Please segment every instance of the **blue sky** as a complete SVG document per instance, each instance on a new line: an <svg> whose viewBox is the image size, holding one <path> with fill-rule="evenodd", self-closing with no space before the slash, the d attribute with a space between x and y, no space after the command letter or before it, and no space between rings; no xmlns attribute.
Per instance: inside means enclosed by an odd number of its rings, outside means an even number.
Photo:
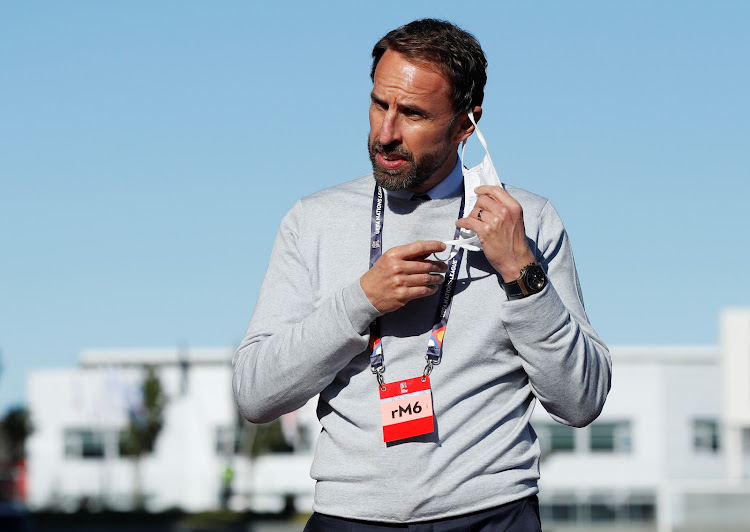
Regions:
<svg viewBox="0 0 750 532"><path fill-rule="evenodd" d="M590 320L609 344L716 344L720 308L750 305L748 199L750 195L750 2L406 2L395 2L94 2L0 2L0 346L4 370L0 378L0 411L24 400L26 374L36 368L73 366L84 347L235 346L250 317L280 218L299 197L369 172L365 150L371 46L389 29L425 15L451 20L478 36L491 64L481 125L502 180L551 198L570 232ZM475 140L466 163L477 164L481 155Z"/></svg>

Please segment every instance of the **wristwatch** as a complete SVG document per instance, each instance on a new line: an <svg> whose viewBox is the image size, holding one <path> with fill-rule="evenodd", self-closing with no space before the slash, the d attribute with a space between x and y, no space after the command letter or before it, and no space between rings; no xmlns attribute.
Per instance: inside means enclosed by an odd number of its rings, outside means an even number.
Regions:
<svg viewBox="0 0 750 532"><path fill-rule="evenodd" d="M516 280L501 284L509 300L520 299L539 292L543 290L547 283L547 277L542 267L537 261L524 267L520 272L520 277Z"/></svg>

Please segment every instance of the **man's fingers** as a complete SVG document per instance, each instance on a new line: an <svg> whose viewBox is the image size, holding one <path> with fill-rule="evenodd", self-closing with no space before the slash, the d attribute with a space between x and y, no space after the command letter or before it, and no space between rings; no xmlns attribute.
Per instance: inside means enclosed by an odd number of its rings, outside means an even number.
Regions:
<svg viewBox="0 0 750 532"><path fill-rule="evenodd" d="M444 281L444 275L448 267L444 262L437 260L427 260L427 256L443 251L447 248L441 241L418 241L410 244L395 247L384 253L370 270L360 278L360 284L365 294L376 309L384 313L398 309L411 300L429 296L435 293Z"/></svg>
<svg viewBox="0 0 750 532"><path fill-rule="evenodd" d="M476 207L491 211L500 216L504 216L507 214L516 215L522 213L522 208L518 201L514 198L506 191L500 187L483 185L474 189L478 196L476 203Z"/></svg>
<svg viewBox="0 0 750 532"><path fill-rule="evenodd" d="M445 244L439 241L417 241L412 243L392 248L387 253L396 258L404 260L423 259L434 253L444 251L446 248Z"/></svg>
<svg viewBox="0 0 750 532"><path fill-rule="evenodd" d="M462 218L458 219L455 223L456 226L460 228L469 230L478 233L482 228L482 222L475 216L469 216L471 217Z"/></svg>
<svg viewBox="0 0 750 532"><path fill-rule="evenodd" d="M445 262L434 260L422 260L417 264L425 264L427 267L427 272L431 274L436 274L441 275L448 271L448 266Z"/></svg>
<svg viewBox="0 0 750 532"><path fill-rule="evenodd" d="M481 185L473 190L477 195L482 196L487 196L498 201L502 201L513 197L501 187L494 186L488 185Z"/></svg>
<svg viewBox="0 0 750 532"><path fill-rule="evenodd" d="M410 287L409 292L408 299L411 300L432 295L440 288L440 285L423 285L425 286Z"/></svg>
<svg viewBox="0 0 750 532"><path fill-rule="evenodd" d="M420 280L424 286L436 286L442 284L444 280L444 276L439 273L429 273L422 276Z"/></svg>
<svg viewBox="0 0 750 532"><path fill-rule="evenodd" d="M447 264L439 261L427 260L402 260L395 259L384 264L386 271L390 271L390 275L422 275L426 274L437 275L443 275L447 270Z"/></svg>

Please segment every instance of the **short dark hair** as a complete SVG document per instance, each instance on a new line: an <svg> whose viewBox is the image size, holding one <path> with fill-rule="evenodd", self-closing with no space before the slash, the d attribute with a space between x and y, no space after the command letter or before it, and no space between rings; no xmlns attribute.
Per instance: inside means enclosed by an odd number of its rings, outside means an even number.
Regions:
<svg viewBox="0 0 750 532"><path fill-rule="evenodd" d="M487 78L486 74L487 60L477 39L471 34L447 21L429 18L414 21L389 32L374 47L372 53L373 61L371 69L371 78L373 82L377 66L385 51L389 49L399 53L411 60L430 62L438 66L451 83L452 87L453 108L456 114L467 111L475 106L481 106L484 95L484 88Z"/></svg>

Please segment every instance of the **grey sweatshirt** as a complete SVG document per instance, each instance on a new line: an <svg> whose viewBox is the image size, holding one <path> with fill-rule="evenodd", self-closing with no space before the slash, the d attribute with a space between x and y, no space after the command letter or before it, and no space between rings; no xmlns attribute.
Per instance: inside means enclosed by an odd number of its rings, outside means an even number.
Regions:
<svg viewBox="0 0 750 532"><path fill-rule="evenodd" d="M540 294L509 302L499 284L502 280L481 252L465 252L445 336L443 359L431 375L436 432L389 445L383 442L378 384L369 367L369 323L379 317L387 382L420 376L440 293L412 301L395 312L381 315L364 295L358 280L368 269L373 178L369 175L301 199L283 219L249 328L233 359L233 390L241 413L252 422L267 422L296 409L319 393L318 414L322 426L311 471L316 483L314 511L342 517L399 523L446 518L490 508L537 493L539 446L529 420L536 397L557 421L572 426L585 426L599 415L610 387L611 361L608 350L589 323L585 313L571 249L560 218L548 200L506 184L506 190L522 205L528 241L551 281ZM383 225L383 250L418 240L452 240L460 204L460 191L452 197L417 204L388 196Z"/></svg>

